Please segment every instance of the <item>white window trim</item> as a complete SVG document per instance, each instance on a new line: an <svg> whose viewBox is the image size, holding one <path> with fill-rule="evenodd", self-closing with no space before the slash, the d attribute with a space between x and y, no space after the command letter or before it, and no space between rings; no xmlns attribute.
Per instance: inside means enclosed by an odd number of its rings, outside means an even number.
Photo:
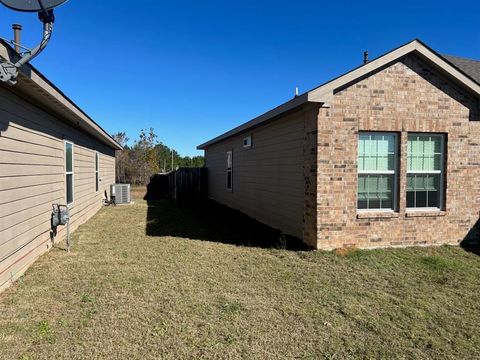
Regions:
<svg viewBox="0 0 480 360"><path fill-rule="evenodd" d="M407 178L409 174L425 174L440 175L440 179L439 194L440 197L439 202L439 207L407 207L406 210L408 212L438 212L445 208L445 195L444 191L445 181L445 176L444 172L445 166L445 134L433 133L407 133L407 145L408 143L408 136L422 136L441 137L441 149L440 170L426 171L409 171L407 165ZM407 163L408 161L408 144L407 146Z"/></svg>
<svg viewBox="0 0 480 360"><path fill-rule="evenodd" d="M358 158L359 148L358 150L359 136L362 134L387 135L394 135L394 145L395 153L394 170L380 171L371 171L357 170L357 183L358 181L358 175L393 175L393 209L378 208L372 209L358 209L358 187L357 190L356 201L357 213L378 213L382 212L387 213L394 213L398 211L398 202L399 180L399 154L400 156L399 142L400 134L396 132L391 132L359 131L357 138L357 162Z"/></svg>
<svg viewBox="0 0 480 360"><path fill-rule="evenodd" d="M95 168L96 186L96 193L100 192L100 159L99 152L97 151L95 151Z"/></svg>
<svg viewBox="0 0 480 360"><path fill-rule="evenodd" d="M233 192L233 150L229 150L231 151L227 151L227 155L226 174L226 190L230 192ZM228 184L228 175L230 171L231 180L231 184L230 182L231 187L229 189ZM229 170L228 163L228 158L230 155L231 163L231 167Z"/></svg>
<svg viewBox="0 0 480 360"><path fill-rule="evenodd" d="M252 148L252 144L253 140L252 139L252 135L247 135L249 136L244 137L242 141L242 145L244 149L250 149ZM249 141L248 142L248 144L245 144L245 140Z"/></svg>
<svg viewBox="0 0 480 360"><path fill-rule="evenodd" d="M439 212L443 211L439 208L435 207L424 207L422 208L406 208L407 212L411 213L420 212Z"/></svg>
<svg viewBox="0 0 480 360"><path fill-rule="evenodd" d="M357 207L357 213L393 213L397 212L396 210L392 209L381 208L375 209L358 209Z"/></svg>
<svg viewBox="0 0 480 360"><path fill-rule="evenodd" d="M364 175L392 175L396 173L395 170L377 171L366 171L362 170L357 172L359 173L357 174ZM396 166L397 168L397 165Z"/></svg>
<svg viewBox="0 0 480 360"><path fill-rule="evenodd" d="M72 207L74 205L75 201L75 182L74 175L75 165L74 161L75 155L74 157L75 150L74 152L75 145L72 141L64 140L64 167L65 173L64 171L65 193L65 202L68 207ZM67 161L67 154L66 145L69 144L72 146L72 171L68 172L66 167ZM67 194L68 192L68 188L67 175L71 175L72 177L72 202L68 204L68 198Z"/></svg>

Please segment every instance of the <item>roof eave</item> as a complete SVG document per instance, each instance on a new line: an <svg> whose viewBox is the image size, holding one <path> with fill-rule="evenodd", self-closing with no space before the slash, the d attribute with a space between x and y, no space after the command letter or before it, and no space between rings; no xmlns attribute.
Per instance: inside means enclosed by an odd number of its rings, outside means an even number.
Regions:
<svg viewBox="0 0 480 360"><path fill-rule="evenodd" d="M212 145L221 141L249 130L257 126L262 125L268 121L276 117L285 113L293 110L309 102L308 93L304 93L304 94L297 96L289 101L257 117L252 120L237 127L209 141L198 146L197 147L198 150L204 150L208 147Z"/></svg>
<svg viewBox="0 0 480 360"><path fill-rule="evenodd" d="M17 84L11 88L14 92L18 90L19 92L26 91L30 88L35 88L35 96L29 98L33 98L43 106L48 109L63 116L67 120L71 123L78 125L85 131L94 136L108 146L116 150L123 150L123 147L119 144L101 127L59 89L34 67L30 64L25 64L20 70ZM0 39L0 59L6 59L11 61L18 56L14 50L4 41Z"/></svg>
<svg viewBox="0 0 480 360"><path fill-rule="evenodd" d="M309 101L317 101L330 102L334 94L337 90L357 81L359 78L366 77L375 72L379 69L397 61L405 56L413 53L422 57L436 66L447 75L451 78L462 84L474 94L480 98L480 85L469 76L446 60L439 54L427 46L420 40L416 39L412 41L353 70L309 92Z"/></svg>
<svg viewBox="0 0 480 360"><path fill-rule="evenodd" d="M330 103L336 91L356 82L359 79L369 76L381 68L389 65L408 55L413 53L425 59L433 64L451 78L461 84L473 94L480 98L480 84L460 69L449 62L442 56L418 39L415 39L399 47L324 84L302 95L291 100L268 112L219 136L197 147L200 150L204 150L208 147L214 144L246 131L254 127L261 125L274 118L279 116L288 111L307 103Z"/></svg>

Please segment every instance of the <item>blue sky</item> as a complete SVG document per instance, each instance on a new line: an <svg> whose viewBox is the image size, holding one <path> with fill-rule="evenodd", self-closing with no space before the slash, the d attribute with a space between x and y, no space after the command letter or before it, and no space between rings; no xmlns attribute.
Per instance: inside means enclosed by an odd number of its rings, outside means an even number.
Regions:
<svg viewBox="0 0 480 360"><path fill-rule="evenodd" d="M276 106L292 97L296 86L303 92L362 63L363 50L368 50L372 58L415 38L419 38L439 52L480 60L480 4L479 0L435 1L290 1L276 0L260 1L174 1L144 0L129 1L97 0L71 0L56 11L57 22L53 39L48 49L32 63L110 133L126 131L131 138L136 138L140 129L154 127L162 142L177 149L182 155L197 155L197 145ZM26 45L35 45L40 35L41 25L34 14L22 14L0 7L0 36L11 38L11 23L18 22L24 25L23 38Z"/></svg>

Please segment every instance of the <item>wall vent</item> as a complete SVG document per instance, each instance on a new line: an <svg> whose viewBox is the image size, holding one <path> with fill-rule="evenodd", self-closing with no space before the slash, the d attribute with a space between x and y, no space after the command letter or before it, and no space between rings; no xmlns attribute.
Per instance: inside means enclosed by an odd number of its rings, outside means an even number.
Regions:
<svg viewBox="0 0 480 360"><path fill-rule="evenodd" d="M251 148L252 146L252 137L251 135L246 137L243 140L243 148Z"/></svg>

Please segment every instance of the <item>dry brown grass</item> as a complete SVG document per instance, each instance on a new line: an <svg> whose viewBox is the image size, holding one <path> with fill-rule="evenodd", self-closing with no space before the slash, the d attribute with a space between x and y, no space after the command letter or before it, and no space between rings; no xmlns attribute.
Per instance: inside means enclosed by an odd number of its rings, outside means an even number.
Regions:
<svg viewBox="0 0 480 360"><path fill-rule="evenodd" d="M132 187L131 185L131 195L132 199L136 201L141 200L143 199L146 193L146 187L142 186L133 185Z"/></svg>
<svg viewBox="0 0 480 360"><path fill-rule="evenodd" d="M0 359L252 359L439 358L464 359L480 357L480 339L478 327L480 316L480 257L453 247L360 251L343 253L299 252L232 245L170 236L146 236L148 203L138 200L134 207L107 207L74 234L74 253L72 257L60 250L55 250L42 257L17 284L0 298ZM168 209L167 220L172 221L185 210L180 206L160 202L150 204L162 217L162 209ZM202 230L203 239L209 236Z"/></svg>

